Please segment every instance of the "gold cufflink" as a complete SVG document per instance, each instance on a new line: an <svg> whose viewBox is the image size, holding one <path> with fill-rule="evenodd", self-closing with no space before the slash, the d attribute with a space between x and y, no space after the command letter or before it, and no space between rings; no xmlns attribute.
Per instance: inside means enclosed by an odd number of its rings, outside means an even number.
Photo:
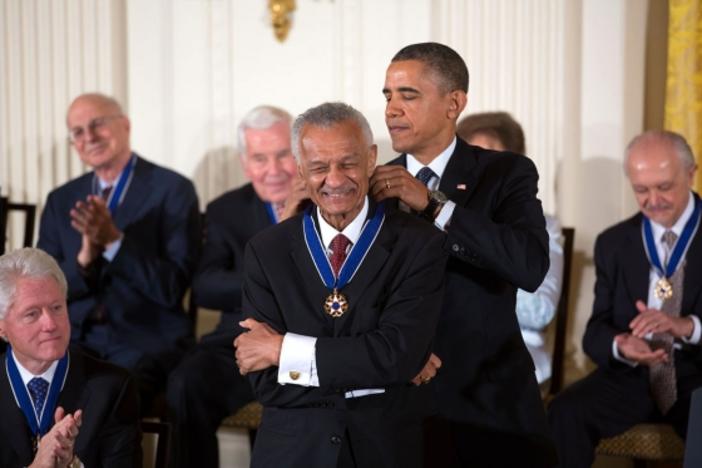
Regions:
<svg viewBox="0 0 702 468"><path fill-rule="evenodd" d="M299 379L300 375L300 372L296 371L291 371L290 370L289 375L292 380L296 380Z"/></svg>

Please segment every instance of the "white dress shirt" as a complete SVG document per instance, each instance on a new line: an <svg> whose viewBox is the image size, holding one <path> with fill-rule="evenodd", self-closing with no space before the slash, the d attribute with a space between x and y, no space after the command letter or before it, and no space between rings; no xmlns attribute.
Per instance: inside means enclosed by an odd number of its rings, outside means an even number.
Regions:
<svg viewBox="0 0 702 468"><path fill-rule="evenodd" d="M112 262L112 261L117 254L121 246L123 235L123 233L120 238L111 243L107 245L102 253L103 258L105 258L108 262ZM98 183L100 190L100 194L106 188L110 187L114 188L113 184L109 184L98 177ZM115 184L119 181L119 177L115 182Z"/></svg>
<svg viewBox="0 0 702 468"><path fill-rule="evenodd" d="M46 371L41 374L37 375L33 374L22 365L16 358L13 352L12 357L16 364L21 378L25 386L25 388L31 379L36 378L41 378L48 382L49 386L50 387L58 365L58 361L54 361Z"/></svg>
<svg viewBox="0 0 702 468"><path fill-rule="evenodd" d="M456 136L447 148L443 151L427 165L437 176L431 178L427 185L428 189L433 191L438 189L440 182L449 160L455 149L457 142ZM449 200L442 208L434 221L435 226L444 231L450 219L456 206L455 203ZM411 154L406 154L406 167L409 173L416 177L417 173L425 166L420 162Z"/></svg>

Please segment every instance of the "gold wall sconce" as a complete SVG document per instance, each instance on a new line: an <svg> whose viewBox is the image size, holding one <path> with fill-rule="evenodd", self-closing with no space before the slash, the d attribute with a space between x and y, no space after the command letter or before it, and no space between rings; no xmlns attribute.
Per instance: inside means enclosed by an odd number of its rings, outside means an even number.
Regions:
<svg viewBox="0 0 702 468"><path fill-rule="evenodd" d="M268 7L271 17L271 23L273 27L275 36L279 42L283 42L286 39L292 24L291 14L292 15L296 8L295 0L268 0Z"/></svg>

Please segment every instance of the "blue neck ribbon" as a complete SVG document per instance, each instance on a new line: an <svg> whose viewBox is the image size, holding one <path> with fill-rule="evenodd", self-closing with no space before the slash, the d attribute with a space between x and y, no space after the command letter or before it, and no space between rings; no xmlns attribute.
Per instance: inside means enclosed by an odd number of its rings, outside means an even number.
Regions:
<svg viewBox="0 0 702 468"><path fill-rule="evenodd" d="M6 354L6 370L11 387L16 401L25 416L33 435L43 436L48 432L53 423L53 419L56 406L60 392L65 382L69 365L69 355L68 350L65 354L59 361L44 404L42 410L41 414L37 414L28 390L22 379L14 359L11 346L8 346L8 350Z"/></svg>
<svg viewBox="0 0 702 468"><path fill-rule="evenodd" d="M320 277L325 286L329 289L335 289L339 290L346 286L353 278L378 235L385 218L384 203L377 206L374 216L364 225L358 240L352 247L339 271L338 278L334 275L326 250L316 229L312 213L315 206L310 206L303 217L303 231L306 245Z"/></svg>
<svg viewBox="0 0 702 468"><path fill-rule="evenodd" d="M660 277L669 278L673 275L678 267L681 260L685 255L697 230L700 221L701 203L699 198L695 196L695 206L692 214L686 223L680 236L677 240L673 248L669 259L664 268L658 254L652 229L651 222L646 216L643 217L642 228L642 233L646 254L651 264L656 270Z"/></svg>
<svg viewBox="0 0 702 468"><path fill-rule="evenodd" d="M113 218L124 197L133 177L133 170L137 159L135 154L133 154L129 162L122 171L114 187L110 193L107 203L108 208ZM96 175L93 180L93 193L97 195L101 194L100 193L98 180Z"/></svg>
<svg viewBox="0 0 702 468"><path fill-rule="evenodd" d="M265 202L266 209L270 220L273 225L277 224L278 222L277 216L274 208L273 207L272 203L268 202Z"/></svg>

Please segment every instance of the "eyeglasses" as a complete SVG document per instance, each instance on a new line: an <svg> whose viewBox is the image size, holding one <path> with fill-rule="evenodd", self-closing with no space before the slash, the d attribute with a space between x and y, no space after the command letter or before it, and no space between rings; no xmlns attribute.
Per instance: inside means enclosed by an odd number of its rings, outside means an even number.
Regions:
<svg viewBox="0 0 702 468"><path fill-rule="evenodd" d="M81 127L75 127L69 130L69 142L75 143L84 139L88 132L95 133L102 131L106 126L108 122L114 119L122 117L122 115L107 115L109 116L96 117L88 122L87 126Z"/></svg>

